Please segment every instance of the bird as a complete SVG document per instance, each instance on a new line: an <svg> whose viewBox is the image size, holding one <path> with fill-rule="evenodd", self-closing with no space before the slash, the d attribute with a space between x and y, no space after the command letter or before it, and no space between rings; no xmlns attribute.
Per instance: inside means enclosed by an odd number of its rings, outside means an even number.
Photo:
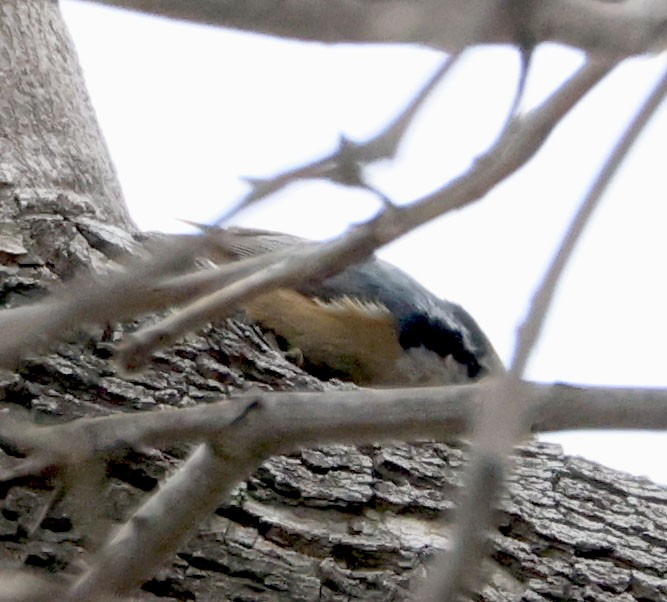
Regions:
<svg viewBox="0 0 667 602"><path fill-rule="evenodd" d="M469 383L502 372L504 368L490 341L472 317L459 305L438 297L401 269L374 256L348 267L336 275L320 281L305 281L291 288L281 288L261 295L246 303L243 308L249 319L274 334L284 350L296 351L292 356L302 358L303 368L321 378L337 377L365 387L428 386ZM288 248L316 244L310 240L284 233L265 230L234 227L222 228L187 222L201 229L207 238L206 245L209 257L217 262L228 262Z"/></svg>

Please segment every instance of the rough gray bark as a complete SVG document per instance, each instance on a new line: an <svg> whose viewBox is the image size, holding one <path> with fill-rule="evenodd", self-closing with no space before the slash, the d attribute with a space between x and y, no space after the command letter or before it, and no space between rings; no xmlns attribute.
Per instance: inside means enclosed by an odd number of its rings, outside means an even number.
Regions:
<svg viewBox="0 0 667 602"><path fill-rule="evenodd" d="M227 501L166 569L145 585L146 594L177 600L409 600L408 588L424 576L425 562L434 550L445 548L454 495L460 487L466 451L440 442L366 447L332 446L271 459ZM564 457L556 446L530 445L521 451L509 493L501 510L500 528L493 538L493 559L487 569L492 581L473 597L478 600L659 601L667 597L667 488L611 471L588 461ZM27 359L16 373L4 373L0 386L5 408L25 408L40 422L113 412L157 409L161 404L181 406L211 400L259 386L280 390L342 386L318 382L275 352L256 327L235 320L209 328L159 355L145 373L123 380L110 368L108 342L137 324L118 326L103 333L79 333L46 354ZM76 504L76 487L31 531L49 493L19 486L6 492L0 522L2 568L26 566L52 572L76 572L77 564L109 525L122 519L177 461L183 452L134 451L109 461L104 485L84 499L96 510L86 516ZM1 286L5 305L13 305L44 291L44 282L59 280L70 264L103 266L121 250L135 250L136 240L87 216L66 213L14 218L23 236L14 239L26 253L5 257ZM67 260L40 265L37 258L53 256L53 248L67 249ZM10 455L2 455L2 465L13 462Z"/></svg>

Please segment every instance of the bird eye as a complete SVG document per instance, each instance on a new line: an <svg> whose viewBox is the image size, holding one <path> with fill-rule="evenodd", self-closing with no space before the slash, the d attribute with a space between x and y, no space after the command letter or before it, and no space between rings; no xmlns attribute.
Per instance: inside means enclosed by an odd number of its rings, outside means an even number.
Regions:
<svg viewBox="0 0 667 602"><path fill-rule="evenodd" d="M422 313L416 313L403 320L400 326L399 343L405 349L420 347L424 347L444 358L451 355L459 364L467 367L468 376L473 378L480 373L481 367L474 354L466 348L463 337L460 331L448 327L443 321L432 318Z"/></svg>

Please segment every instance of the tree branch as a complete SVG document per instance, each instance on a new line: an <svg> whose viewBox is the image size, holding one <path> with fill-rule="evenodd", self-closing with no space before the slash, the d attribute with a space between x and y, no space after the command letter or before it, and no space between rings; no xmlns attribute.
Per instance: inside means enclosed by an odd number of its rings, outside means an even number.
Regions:
<svg viewBox="0 0 667 602"><path fill-rule="evenodd" d="M523 373L531 352L541 332L552 299L561 276L585 228L599 204L600 199L633 145L667 94L667 73L666 71L636 114L615 146L582 202L550 266L533 298L529 314L519 330L517 352L512 363L514 372L518 377Z"/></svg>
<svg viewBox="0 0 667 602"><path fill-rule="evenodd" d="M84 326L128 319L143 314L158 311L188 302L219 289L229 283L247 276L289 255L289 249L241 260L231 264L179 276L170 276L186 259L191 264L193 256L214 254L206 235L186 237L170 241L169 248L157 248L153 257L143 265L130 266L125 272L119 271L108 274L103 278L93 274L83 274L64 290L60 290L41 302L0 311L0 329L3 333L0 343L0 367L12 368L27 352L46 347L57 340L66 331Z"/></svg>
<svg viewBox="0 0 667 602"><path fill-rule="evenodd" d="M52 460L50 445L77 447L72 459L86 462L128 447L207 440L145 504L105 546L89 571L78 581L69 600L90 600L93 593L120 594L151 576L164 560L176 550L193 527L210 514L226 495L272 454L289 452L307 445L335 442L366 443L399 439L439 438L468 432L481 402L497 391L497 382L490 379L474 385L398 390L362 390L319 393L262 393L193 408L79 420L60 426L32 427L32 432L21 432L22 439L33 438L33 446L47 460ZM532 426L541 430L584 428L667 428L667 389L632 389L547 385L524 382L515 384L516 403L532 412ZM497 456L490 456L485 474L496 478L480 480L496 495L500 488L493 468L498 463ZM12 433L0 432L5 439Z"/></svg>
<svg viewBox="0 0 667 602"><path fill-rule="evenodd" d="M259 393L189 408L81 419L60 425L42 426L5 419L0 423L0 442L28 455L14 470L0 473L0 483L28 475L38 475L47 469L59 470L68 465L106 457L129 448L158 447L211 440L233 442L246 417L259 409L266 424L253 433L253 440L274 439L280 443L280 452L290 451L299 446L344 442L361 444L370 442L458 436L469 432L478 409L480 396L490 396L497 389L494 379L475 384L426 388L283 393ZM529 422L532 432L546 432L581 429L635 429L654 430L667 429L667 389L596 387L521 382L516 385L518 398L526 407L535 408Z"/></svg>
<svg viewBox="0 0 667 602"><path fill-rule="evenodd" d="M528 11L510 11L504 2L473 0L357 0L329 0L325 2L313 2L309 0L289 0L276 4L268 0L127 0L89 0L96 3L187 21L306 41L333 43L400 43L421 44L451 52L479 44L516 44L520 36L528 35L535 43L554 42L570 45L589 53L619 58L661 50L665 46L667 30L667 2L663 0L627 0L620 2L593 0L553 0L530 3Z"/></svg>
<svg viewBox="0 0 667 602"><path fill-rule="evenodd" d="M498 0L491 2L480 0L423 0L407 3L402 0L358 1L354 0L335 0L322 3L299 0L289 0L276 4L261 0L230 1L226 0L159 0L92 0L97 3L196 23L219 26L305 41L333 43L365 42L426 44L455 51L480 39L490 41L494 37L502 37L504 42L511 42L511 32L507 30L508 23L494 14L502 9L502 3ZM480 31L480 23L494 23L492 32Z"/></svg>
<svg viewBox="0 0 667 602"><path fill-rule="evenodd" d="M521 438L531 416L530 408L526 406L514 385L514 379L521 378L535 345L561 275L586 225L589 221L606 187L634 142L667 93L667 75L664 75L636 115L615 147L585 198L538 290L525 320L519 330L514 358L510 366L508 376L491 395L482 400L480 417L473 443L473 458L471 463L469 484L464 494L465 502L459 504L459 516L452 539L451 548L442 560L442 569L428 586L428 590L424 597L426 601L449 600L471 588L483 557L487 540L486 530L493 524L494 510L503 485L509 456L513 447Z"/></svg>
<svg viewBox="0 0 667 602"><path fill-rule="evenodd" d="M143 367L156 350L175 342L178 338L212 320L224 317L235 307L260 294L282 287L288 287L306 279L324 279L342 270L350 264L364 260L376 249L440 215L478 200L495 185L527 162L539 148L559 121L611 68L611 64L592 61L588 63L545 102L526 116L515 118L495 145L464 174L448 185L407 207L389 207L374 219L351 230L341 238L319 245L300 246L291 256L194 302L180 312L131 334L119 345L116 358L123 370L134 370Z"/></svg>

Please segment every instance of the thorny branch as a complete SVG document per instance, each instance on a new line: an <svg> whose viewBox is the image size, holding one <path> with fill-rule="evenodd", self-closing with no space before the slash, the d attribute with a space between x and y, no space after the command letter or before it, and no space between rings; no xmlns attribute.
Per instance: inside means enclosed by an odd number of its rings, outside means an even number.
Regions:
<svg viewBox="0 0 667 602"><path fill-rule="evenodd" d="M266 179L246 179L253 187L233 209L216 221L220 223L230 219L241 211L294 182L305 179L322 178L345 185L365 186L360 170L365 166L375 161L394 158L399 145L421 108L434 90L445 78L459 60L459 54L448 57L402 111L387 125L385 129L369 140L360 144L342 139L338 149L326 156L298 167L286 171L272 178Z"/></svg>

